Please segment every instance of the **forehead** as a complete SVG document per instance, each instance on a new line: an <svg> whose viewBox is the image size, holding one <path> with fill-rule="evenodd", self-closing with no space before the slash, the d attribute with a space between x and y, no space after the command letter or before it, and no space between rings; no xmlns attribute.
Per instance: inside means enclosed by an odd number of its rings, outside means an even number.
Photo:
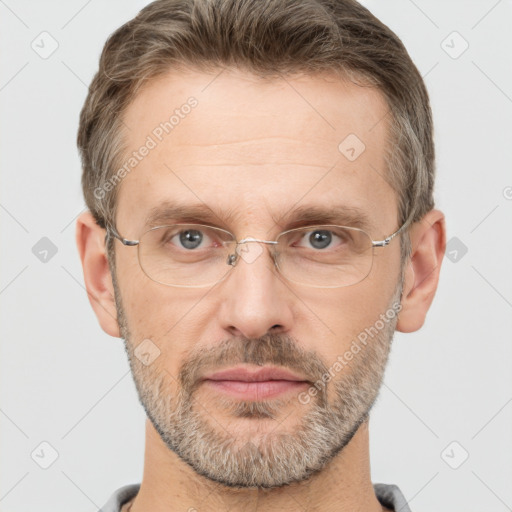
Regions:
<svg viewBox="0 0 512 512"><path fill-rule="evenodd" d="M387 105L380 93L373 88L361 86L327 74L263 79L238 70L226 69L212 74L190 71L174 71L148 83L137 95L124 114L127 153L124 163L127 171L119 186L117 222L120 230L132 225L140 231L161 204L163 211L171 204L203 204L221 221L229 222L221 213L229 211L237 222L264 222L281 218L295 208L307 205L343 207L366 212L366 217L393 223L396 216L394 192L384 178L386 172L384 159L387 128Z"/></svg>

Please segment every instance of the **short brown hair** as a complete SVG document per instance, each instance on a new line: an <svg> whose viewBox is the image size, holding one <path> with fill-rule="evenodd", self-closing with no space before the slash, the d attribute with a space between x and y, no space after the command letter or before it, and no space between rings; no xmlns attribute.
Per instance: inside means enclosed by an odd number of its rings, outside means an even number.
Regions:
<svg viewBox="0 0 512 512"><path fill-rule="evenodd" d="M123 114L141 86L153 78L175 69L185 68L209 71L228 66L235 66L263 77L330 71L375 87L385 96L389 109L386 179L398 194L398 225L408 219L414 223L434 207L433 191L435 168L432 118L428 95L422 78L399 38L365 8L353 0L157 0L142 9L136 17L123 25L108 38L101 55L99 69L92 82L81 113L77 141L83 165L82 186L87 205L100 227L115 226L117 186L100 197L96 194L114 175L123 158ZM401 238L402 263L410 254L410 237L406 233Z"/></svg>

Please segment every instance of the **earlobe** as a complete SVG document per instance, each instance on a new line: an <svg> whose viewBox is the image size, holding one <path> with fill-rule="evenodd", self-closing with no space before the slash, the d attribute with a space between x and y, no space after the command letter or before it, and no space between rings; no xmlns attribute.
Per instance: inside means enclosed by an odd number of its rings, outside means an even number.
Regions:
<svg viewBox="0 0 512 512"><path fill-rule="evenodd" d="M88 210L78 217L76 227L76 241L83 269L85 285L90 303L103 330L108 334L114 337L120 337L112 280L107 257L105 243L105 230L98 225Z"/></svg>
<svg viewBox="0 0 512 512"><path fill-rule="evenodd" d="M411 257L407 267L404 282L404 290L401 303L402 307L398 319L396 329L401 332L413 332L421 328L425 321L426 316L434 297L438 284L441 266L446 246L446 231L444 214L438 210L432 210L411 227L410 234L412 249Z"/></svg>

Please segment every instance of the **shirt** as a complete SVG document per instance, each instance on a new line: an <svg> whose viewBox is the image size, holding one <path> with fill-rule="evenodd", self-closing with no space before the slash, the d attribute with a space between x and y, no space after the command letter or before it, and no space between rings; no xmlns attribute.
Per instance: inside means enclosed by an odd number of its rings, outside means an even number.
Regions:
<svg viewBox="0 0 512 512"><path fill-rule="evenodd" d="M373 485L377 499L384 506L396 512L411 512L407 502L397 485L377 483ZM141 484L130 484L122 487L115 491L111 496L108 501L98 512L119 512L123 504L135 497L139 490Z"/></svg>

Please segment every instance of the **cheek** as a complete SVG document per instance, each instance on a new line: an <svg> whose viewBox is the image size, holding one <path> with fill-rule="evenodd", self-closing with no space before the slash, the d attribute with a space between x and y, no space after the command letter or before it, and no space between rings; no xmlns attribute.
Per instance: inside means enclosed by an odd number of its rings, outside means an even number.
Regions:
<svg viewBox="0 0 512 512"><path fill-rule="evenodd" d="M135 347L147 338L157 345L163 357L159 357L159 361L163 361L166 368L176 370L179 362L183 360L182 355L195 346L204 329L203 324L209 319L204 312L203 301L208 300L205 296L208 292L207 288L201 291L190 289L183 289L163 286L150 280L145 275L143 279L127 279L127 285L126 290L122 290L123 305L127 322L131 335L131 343Z"/></svg>
<svg viewBox="0 0 512 512"><path fill-rule="evenodd" d="M378 281L370 275L363 281L353 286L342 288L338 290L325 290L312 297L307 303L313 305L312 309L316 312L321 320L318 324L316 332L311 335L312 348L317 351L327 365L332 364L339 355L343 354L365 329L371 327L387 309L396 285L396 280L380 277Z"/></svg>

